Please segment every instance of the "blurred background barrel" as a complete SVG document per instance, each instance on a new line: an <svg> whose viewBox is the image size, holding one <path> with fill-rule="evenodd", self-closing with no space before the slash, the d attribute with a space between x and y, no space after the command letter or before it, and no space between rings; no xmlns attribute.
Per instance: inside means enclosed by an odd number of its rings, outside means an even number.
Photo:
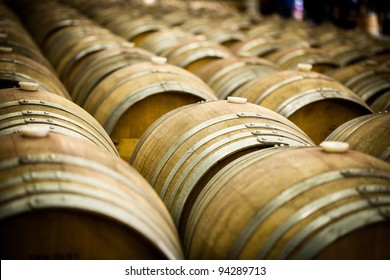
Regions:
<svg viewBox="0 0 390 280"><path fill-rule="evenodd" d="M349 143L351 149L366 153L379 158L390 163L390 131L389 127L390 119L390 113L377 113L355 118L343 124L339 127L330 135L325 139L328 141L341 141Z"/></svg>

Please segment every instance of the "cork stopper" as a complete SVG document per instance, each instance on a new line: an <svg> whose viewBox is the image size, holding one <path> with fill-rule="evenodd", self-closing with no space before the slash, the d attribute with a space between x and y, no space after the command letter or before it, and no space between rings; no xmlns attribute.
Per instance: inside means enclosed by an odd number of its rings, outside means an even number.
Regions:
<svg viewBox="0 0 390 280"><path fill-rule="evenodd" d="M325 141L319 144L321 146L323 151L330 153L343 153L348 151L349 147L349 143L336 141Z"/></svg>
<svg viewBox="0 0 390 280"><path fill-rule="evenodd" d="M126 41L124 42L123 42L120 44L124 47L133 48L135 47L135 43Z"/></svg>
<svg viewBox="0 0 390 280"><path fill-rule="evenodd" d="M28 82L19 82L20 89L24 91L37 91L39 87L39 84L38 83Z"/></svg>
<svg viewBox="0 0 390 280"><path fill-rule="evenodd" d="M229 103L241 104L245 104L247 102L247 98L237 97L229 96L227 99Z"/></svg>
<svg viewBox="0 0 390 280"><path fill-rule="evenodd" d="M252 57L253 55L248 51L239 51L238 54L240 57Z"/></svg>
<svg viewBox="0 0 390 280"><path fill-rule="evenodd" d="M202 41L206 41L207 39L208 38L204 35L197 35L195 36L196 40Z"/></svg>
<svg viewBox="0 0 390 280"><path fill-rule="evenodd" d="M21 131L23 137L30 138L42 138L47 136L49 132L50 129L49 126L41 126L27 125L29 126L25 126Z"/></svg>
<svg viewBox="0 0 390 280"><path fill-rule="evenodd" d="M305 63L298 63L297 66L298 70L304 72L310 72L312 70L313 66L311 64Z"/></svg>
<svg viewBox="0 0 390 280"><path fill-rule="evenodd" d="M167 58L166 57L156 56L152 56L154 57L150 57L152 58L150 59L152 63L159 65L161 65L166 64L167 60Z"/></svg>

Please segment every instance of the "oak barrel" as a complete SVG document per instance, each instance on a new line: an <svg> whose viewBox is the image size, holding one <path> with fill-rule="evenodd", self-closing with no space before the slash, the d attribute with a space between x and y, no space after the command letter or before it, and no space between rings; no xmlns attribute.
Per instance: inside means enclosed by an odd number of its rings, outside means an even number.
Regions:
<svg viewBox="0 0 390 280"><path fill-rule="evenodd" d="M19 82L31 82L38 83L46 90L68 99L71 99L70 95L62 83L58 78L52 69L45 66L26 56L12 52L8 53L0 53L0 80L1 88L7 88L17 86Z"/></svg>
<svg viewBox="0 0 390 280"><path fill-rule="evenodd" d="M377 113L363 116L353 119L341 125L331 134L325 139L328 141L338 141L347 142L350 146L351 149L366 153L390 163L390 113Z"/></svg>
<svg viewBox="0 0 390 280"><path fill-rule="evenodd" d="M255 79L237 90L232 96L245 97L251 102L264 106L277 112L290 120L304 130L306 134L318 144L322 141L335 129L343 123L356 117L371 113L372 111L362 99L349 89L334 79L325 75L318 73L304 70L300 71L290 70L285 70L274 73L262 78Z"/></svg>
<svg viewBox="0 0 390 280"><path fill-rule="evenodd" d="M161 54L162 56L167 57L169 63L173 64L186 69L189 71L194 73L200 69L205 65L213 61L232 56L232 54L229 49L217 43L211 41L201 40L194 38L180 43L168 49Z"/></svg>
<svg viewBox="0 0 390 280"><path fill-rule="evenodd" d="M26 127L33 126L47 127L51 132L70 136L91 142L105 151L114 155L119 155L111 139L99 123L88 113L83 109L74 103L62 97L46 91L40 88L35 91L28 91L17 88L0 89L0 134L9 134L17 132Z"/></svg>
<svg viewBox="0 0 390 280"><path fill-rule="evenodd" d="M127 160L130 158L134 145L149 126L157 119L164 114L178 107L204 100L214 100L216 97L213 92L206 84L193 74L179 67L173 65L165 64L163 59L154 57L152 62L138 63L134 65L130 65L113 72L96 85L83 106L89 112L97 119L116 143L121 157Z"/></svg>
<svg viewBox="0 0 390 280"><path fill-rule="evenodd" d="M154 188L168 208L180 232L184 229L187 217L193 201L211 176L232 160L253 150L257 150L276 145L314 145L311 139L304 134L297 126L278 114L261 106L249 103L234 103L224 100L219 100L183 106L164 115L151 125L143 135L135 149L131 159L130 164L141 173Z"/></svg>
<svg viewBox="0 0 390 280"><path fill-rule="evenodd" d="M0 159L0 174L2 181L0 204L0 255L2 259L181 259L182 253L178 237L171 218L161 201L149 185L134 169L117 157L111 156L85 141L79 141L67 136L52 133L44 134L34 134L25 132L1 136Z"/></svg>
<svg viewBox="0 0 390 280"><path fill-rule="evenodd" d="M390 259L390 243L387 238L390 233L390 164L360 152L348 151L341 153L324 152L320 147L280 147L257 151L241 157L232 162L213 177L204 188L195 202L189 217L184 243L186 257L190 259L349 259Z"/></svg>

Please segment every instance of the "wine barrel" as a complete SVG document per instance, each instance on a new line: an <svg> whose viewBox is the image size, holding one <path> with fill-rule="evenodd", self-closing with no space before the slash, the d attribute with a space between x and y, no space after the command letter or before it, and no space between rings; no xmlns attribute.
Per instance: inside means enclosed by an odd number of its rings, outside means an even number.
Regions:
<svg viewBox="0 0 390 280"><path fill-rule="evenodd" d="M0 23L0 46L3 48L11 48L13 51L15 53L24 55L44 65L49 68L51 67L38 48L31 36L16 16L11 10L7 9L9 11L2 11L2 17ZM1 7L4 8L4 6Z"/></svg>
<svg viewBox="0 0 390 280"><path fill-rule="evenodd" d="M209 40L217 43L229 48L234 45L244 41L246 37L244 33L239 31L238 27L232 26L219 26L219 23L215 23L211 26L209 30L206 30L203 34Z"/></svg>
<svg viewBox="0 0 390 280"><path fill-rule="evenodd" d="M247 38L240 42L238 42L230 47L233 52L237 54L241 53L243 52L248 53L254 56L260 57L268 55L280 49L279 45L275 39L268 38L260 36L261 37L251 37Z"/></svg>
<svg viewBox="0 0 390 280"><path fill-rule="evenodd" d="M375 60L369 60L362 63L357 64L349 66L333 72L328 74L333 77L342 83L353 91L358 95L366 102L370 105L375 102L376 99L381 97L381 95L390 89L390 84L389 80L390 76L390 68L379 64L379 66Z"/></svg>
<svg viewBox="0 0 390 280"><path fill-rule="evenodd" d="M269 55L263 56L267 59L273 62L277 65L282 69L296 69L299 63L305 63L313 65L313 71L317 72L322 73L335 69L339 68L341 66L335 60L331 58L323 51L319 49L312 48L298 47L286 47L288 48L283 48Z"/></svg>
<svg viewBox="0 0 390 280"><path fill-rule="evenodd" d="M307 71L302 67L302 71L290 70L280 71L262 78L255 79L237 90L232 96L245 97L249 101L264 106L277 112L290 120L300 127L306 134L318 144L324 140L331 132L343 123L352 119L372 112L366 103L358 96L346 87L330 77L315 72Z"/></svg>
<svg viewBox="0 0 390 280"><path fill-rule="evenodd" d="M52 69L47 67L32 59L23 55L16 53L12 50L8 53L2 53L0 50L1 79L7 81L13 82L16 86L19 81L35 82L39 83L43 87L50 91L66 98L70 99L70 95L62 83L58 78Z"/></svg>
<svg viewBox="0 0 390 280"><path fill-rule="evenodd" d="M25 131L0 137L0 175L2 179L0 206L0 255L2 259L181 259L182 252L177 234L168 212L150 186L134 169L117 157L111 156L85 141L79 141L64 135L60 135L41 130Z"/></svg>
<svg viewBox="0 0 390 280"><path fill-rule="evenodd" d="M206 82L215 92L219 99L225 99L245 84L259 77L266 76L277 71L277 66L262 58L241 56L239 57L234 56L226 58L220 59L209 63L194 73Z"/></svg>
<svg viewBox="0 0 390 280"><path fill-rule="evenodd" d="M15 53L14 54L11 48L10 52L4 53L0 53L0 83L5 85L0 88L6 88L16 86L20 82L31 82L38 83L46 90L69 99L71 98L69 94L56 75L52 71L41 64L23 55Z"/></svg>
<svg viewBox="0 0 390 280"><path fill-rule="evenodd" d="M43 46L45 42L49 39L51 35L63 28L74 26L79 26L94 25L95 23L80 13L75 9L65 5L59 4L61 3L50 1L52 2L30 3L25 3L24 7L19 7L18 11L23 17L30 32L39 46Z"/></svg>
<svg viewBox="0 0 390 280"><path fill-rule="evenodd" d="M109 29L114 33L124 38L128 41L134 42L138 47L138 43L142 41L144 37L155 32L166 29L167 28L162 21L157 20L149 15L144 15L136 18L132 17L127 14L122 14L121 16L115 15L111 22L105 25Z"/></svg>
<svg viewBox="0 0 390 280"><path fill-rule="evenodd" d="M110 138L98 122L89 114L83 109L74 103L62 97L39 88L34 91L27 91L22 88L10 88L0 90L0 134L9 134L17 132L24 128L32 125L49 128L51 132L71 136L80 139L86 140L91 142L105 151L114 155L118 155L116 148Z"/></svg>
<svg viewBox="0 0 390 280"><path fill-rule="evenodd" d="M383 112L390 112L390 90L385 91L387 92L382 93L380 97L376 98L376 100L372 103L370 107L372 108L374 112L378 113Z"/></svg>
<svg viewBox="0 0 390 280"><path fill-rule="evenodd" d="M371 114L353 119L341 125L331 134L325 139L328 141L338 141L347 142L350 146L351 149L366 153L379 158L390 163L390 113L378 113L376 114Z"/></svg>
<svg viewBox="0 0 390 280"><path fill-rule="evenodd" d="M168 49L161 54L162 56L167 57L169 63L176 65L194 73L209 63L216 60L233 56L229 49L221 45L214 42L197 39L188 40L178 44Z"/></svg>
<svg viewBox="0 0 390 280"><path fill-rule="evenodd" d="M192 33L186 32L180 29L176 29L172 28L173 29L167 29L161 30L157 32L152 33L147 36L141 41L138 44L139 47L146 49L158 55L161 55L165 51L174 46L180 43L194 38L194 36Z"/></svg>
<svg viewBox="0 0 390 280"><path fill-rule="evenodd" d="M191 17L185 21L180 27L182 30L190 32L195 35L199 35L204 33L205 32L210 29L210 25L212 24L212 19L207 17Z"/></svg>
<svg viewBox="0 0 390 280"><path fill-rule="evenodd" d="M336 43L328 44L320 49L326 52L329 56L329 57L333 59L342 67L349 65L355 64L368 58L368 54L362 51L357 47L350 42L334 42Z"/></svg>
<svg viewBox="0 0 390 280"><path fill-rule="evenodd" d="M97 40L101 37L111 37L114 42L120 40L118 36L116 36L109 31L98 26L89 24L90 25L82 25L68 26L60 29L55 32L48 38L44 42L42 48L48 58L56 69L62 58L69 53L72 54L72 49L76 47L79 43L86 42L93 40Z"/></svg>
<svg viewBox="0 0 390 280"><path fill-rule="evenodd" d="M152 62L139 63L122 68L112 73L102 80L93 90L83 106L88 111L97 119L116 143L120 154L123 159L128 160L131 154L135 144L147 128L157 119L164 114L178 107L204 100L210 100L217 99L212 90L196 76L185 70L173 65L163 64L164 60L154 57Z"/></svg>
<svg viewBox="0 0 390 280"><path fill-rule="evenodd" d="M390 232L390 164L360 152L348 151L343 153L325 152L319 147L294 147L282 148L278 147L257 151L243 156L232 162L213 177L204 188L195 202L189 217L184 242L186 257L190 259L367 259L390 259L390 244L387 239Z"/></svg>
<svg viewBox="0 0 390 280"><path fill-rule="evenodd" d="M234 100L219 100L183 106L164 115L149 127L140 140L135 149L131 159L130 164L141 173L161 197L174 219L175 223L181 232L185 227L186 219L193 202L209 178L229 162L238 157L251 151L277 145L313 145L312 140L303 133L297 126L278 114L263 107L251 103L236 104Z"/></svg>
<svg viewBox="0 0 390 280"><path fill-rule="evenodd" d="M62 52L59 49L56 53L56 57L50 60L54 66L56 70L58 75L61 79L65 80L72 71L72 67L75 65L85 57L92 53L110 48L115 48L124 42L122 39L117 37L112 34L100 34L98 35L94 34L83 38L79 38L72 44ZM53 50L58 49L54 46Z"/></svg>
<svg viewBox="0 0 390 280"><path fill-rule="evenodd" d="M90 93L98 83L113 72L126 66L142 62L149 61L154 56L152 53L140 48L136 48L130 43L125 42L125 43L92 53L85 57L75 65L73 67L71 72L64 78L64 82L70 90L73 101L79 104L84 104Z"/></svg>

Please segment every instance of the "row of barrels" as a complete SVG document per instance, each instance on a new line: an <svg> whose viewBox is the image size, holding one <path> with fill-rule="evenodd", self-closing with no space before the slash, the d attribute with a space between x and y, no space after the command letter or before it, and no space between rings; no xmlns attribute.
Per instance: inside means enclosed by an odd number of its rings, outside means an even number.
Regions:
<svg viewBox="0 0 390 280"><path fill-rule="evenodd" d="M183 259L183 253L176 229L166 208L145 179L133 168L121 159L115 145L99 122L85 110L70 100L71 98L58 78L53 69L21 24L18 17L9 9L1 4L2 26L0 61L1 84L0 95L0 253L1 259Z"/></svg>
<svg viewBox="0 0 390 280"><path fill-rule="evenodd" d="M106 194L97 181L109 172L109 180L117 182L121 175L128 176L131 169L116 159L113 169L106 153L98 160L90 158L98 151L86 151L68 138L57 137L54 133L33 140L26 131L11 136L13 145L20 145L16 150L33 154L19 159L19 165L33 163L29 171L38 170L33 174L26 174L26 183L41 179L40 170L47 170L60 183L58 196L46 196L41 193L54 187L41 187L40 181L26 189L27 197L22 190L21 198L29 201L31 224L11 218L6 236L14 241L7 252L30 252L21 257L118 258L182 258L174 230L178 230L185 256L190 259L319 258L389 258L389 204L390 170L389 164L366 154L345 149L344 145L326 146L333 143L323 143L323 149L317 146L330 131L334 131L334 136L347 141L357 136L358 146L366 142L366 148L374 148L380 140L382 145L375 153L384 160L389 159L388 127L389 113L371 114L371 110L358 96L327 76L308 70L305 64L298 70L280 71L276 65L259 58L231 54L226 57L236 64L231 69L247 66L279 75L266 90L275 85L281 92L279 99L300 86L282 88L287 84L303 79L303 87L311 96L330 99L335 96L349 96L345 100L341 98L333 103L351 102L339 111L329 103L323 109L325 119L332 123L342 111L357 111L338 121L344 128L336 124L314 142L305 130L278 112L248 102L242 97L227 96L229 101L217 100L207 102L196 100L170 108L143 133L131 156L130 163L150 185L133 184L137 193L147 192L149 196L131 196L133 204L120 207L135 209L134 214L141 222L128 212L119 218L111 213L111 205L117 205L118 197ZM166 63L152 54L146 61L131 65L134 75L124 72L122 76L107 75L109 89L119 87L127 76L134 77L157 73L158 81L154 87L165 94L185 91L189 87L181 79L181 75L197 80L196 86L213 93L208 86L187 70ZM73 53L65 51L59 56L69 68L70 75L77 66L88 68L86 60L102 50L88 52L90 45ZM158 103L150 103L137 113L123 120L123 128L131 129L131 121L140 122L168 98L174 104L173 98L163 95ZM46 222L52 216L44 237L37 235L37 241L20 242L16 237L37 229L44 218ZM115 96L122 97L135 86L154 83L144 77L128 84ZM57 159L68 153L72 154L65 165L72 161L72 167L56 170ZM49 231L65 245L39 241L46 237ZM96 208L102 217L121 222L107 225L107 220L94 216L92 222L87 214L96 213ZM88 181L85 176L65 175L63 169L76 173L88 168ZM138 253L134 255L109 254L104 250L113 243L112 252ZM67 185L70 176L76 179L69 184L84 183L76 191ZM70 148L59 152L49 144L54 137L58 146ZM311 89L322 77L320 90L310 93ZM61 22L48 38L62 31ZM316 116L307 109L306 123ZM72 227L71 236L57 236ZM50 15L42 17L45 10L43 6L39 18L45 22ZM150 186L161 196L156 202ZM46 154L37 156L26 146ZM120 227L136 220L131 229ZM81 247L90 254L75 254ZM97 106L98 110L109 95L105 95ZM169 92L172 81L176 83L181 84ZM221 86L233 79L233 75L221 82ZM65 44L70 37L56 38ZM75 195L82 193L82 198L76 203ZM99 63L99 59L91 59L88 63ZM121 46L136 48L120 41ZM330 93L326 90L329 85L335 89ZM165 73L170 74L169 81L164 80ZM218 58L215 62L222 63L225 58ZM208 67L208 63L204 63L199 69ZM81 160L77 150L83 150ZM254 64L241 62L254 60ZM164 215L167 207L170 216ZM36 212L45 208L48 212ZM46 22L42 27L52 26ZM37 200L28 200L30 195ZM102 86L98 83L94 90ZM318 113L318 107L312 110ZM30 250L41 254L32 254Z"/></svg>
<svg viewBox="0 0 390 280"><path fill-rule="evenodd" d="M102 259L183 258L177 231L179 231L186 258L192 259L319 258L333 259L388 258L389 210L390 164L368 155L336 146L326 146L334 142L324 142L321 149L293 123L269 109L237 99L210 101L183 106L166 114L150 127L137 146L129 165L120 159L85 141L50 131L49 127L28 126L15 133L1 136L1 182L2 186L1 253L3 258L61 258ZM23 89L3 89L2 95L28 95ZM390 113L375 116L381 126L389 123ZM375 121L371 118L369 128L375 127ZM384 134L388 133L388 127L382 127ZM51 99L57 95L46 93Z"/></svg>
<svg viewBox="0 0 390 280"><path fill-rule="evenodd" d="M158 55L167 57L169 63L174 64L194 73L205 81L214 91L220 100L230 96L246 97L249 101L272 109L291 119L302 128L319 144L333 129L347 120L340 116L340 122L334 124L332 128L319 129L323 124L312 124L317 132L312 132L314 128L304 128L306 121L299 121L305 110L300 108L290 111L286 106L295 107L287 101L282 104L289 96L274 97L282 94L277 91L287 90L294 96L305 95L295 102L312 104L328 95L328 99L349 99L346 103L359 103L349 107L363 107L365 102L376 112L386 111L389 107L388 96L390 85L388 81L389 71L386 63L390 46L388 42L374 39L358 32L349 35L342 41L337 41L329 30L319 39L315 41L313 28L304 23L277 20L265 21L251 25L249 19L242 29L246 29L245 39L233 41L212 41L219 37L217 24L224 26L235 25L229 20L218 22L210 18L191 18L186 22L171 24L163 19L139 14L125 5L111 5L103 9L96 5L86 3L78 5L72 1L65 1L72 3L91 17L117 34ZM325 72L327 76L287 72L281 74L281 70L294 69L305 63L310 63L314 72ZM204 31L189 28L190 21L194 21L193 27L203 26ZM331 81L330 77L337 80L331 86L321 83L325 80ZM351 50L350 46L363 45L360 50ZM331 57L326 53L338 54L340 58ZM308 85L312 78L313 85L298 86L306 82ZM371 58L356 65L351 63ZM255 52L250 50L262 48L264 51ZM267 85L259 89L258 85L269 82ZM341 62L347 58L352 58L348 62ZM275 43L276 38L284 43ZM298 109L302 111L293 116ZM344 36L340 31L337 36ZM340 82L346 87L339 87ZM213 34L206 35L211 30ZM298 33L298 39L293 37ZM297 46L293 41L298 40ZM314 84L322 85L317 88ZM341 111L347 111L340 107ZM313 95L322 96L317 98Z"/></svg>
<svg viewBox="0 0 390 280"><path fill-rule="evenodd" d="M0 26L0 88L6 88L18 85L18 82L35 82L40 84L46 90L68 98L69 94L55 73L51 65L36 44L28 31L24 27L20 20L13 11L4 4L0 3L0 13L1 17Z"/></svg>
<svg viewBox="0 0 390 280"><path fill-rule="evenodd" d="M140 140L130 162L153 186L169 210L178 229L187 259L303 259L320 258L329 259L388 258L388 242L385 236L390 228L388 217L382 211L387 211L390 169L389 164L366 154L350 150L333 142L323 142L323 148L316 146L296 125L272 111L254 104L237 102L232 98L228 101L219 100L184 106L165 115L152 125ZM383 131L388 135L389 114L379 114L376 118L382 118Z"/></svg>
<svg viewBox="0 0 390 280"><path fill-rule="evenodd" d="M388 76L388 67L390 44L388 40L375 38L362 31L343 31L329 25L314 27L305 22L295 21L278 18L269 18L261 20L230 13L205 13L193 15L184 12L171 11L167 13L159 11L160 7L152 8L153 17L136 9L125 1L112 3L103 6L68 0L64 1L73 5L84 12L104 26L140 47L147 49L159 55L167 56L169 62L178 65L198 74L196 70L204 64L219 58L227 58L229 50L232 54L266 58L283 69L294 69L300 63L308 63L313 65L313 71L325 73L333 77L351 89L378 112L387 110L389 105L383 100L387 100L389 87ZM192 35L204 36L207 40L195 40ZM372 88L366 88L371 83L376 83ZM368 63L364 62L369 59Z"/></svg>
<svg viewBox="0 0 390 280"><path fill-rule="evenodd" d="M26 26L31 26L30 31L36 38L43 51L55 68L58 75L70 93L72 100L90 113L104 128L116 144L122 158L128 160L137 141L148 126L159 117L177 107L204 100L212 100L217 98L209 87L195 75L176 66L166 63L166 59L144 49L136 47L131 43L95 23L73 8L51 1L46 3L35 3L28 8L25 15Z"/></svg>

